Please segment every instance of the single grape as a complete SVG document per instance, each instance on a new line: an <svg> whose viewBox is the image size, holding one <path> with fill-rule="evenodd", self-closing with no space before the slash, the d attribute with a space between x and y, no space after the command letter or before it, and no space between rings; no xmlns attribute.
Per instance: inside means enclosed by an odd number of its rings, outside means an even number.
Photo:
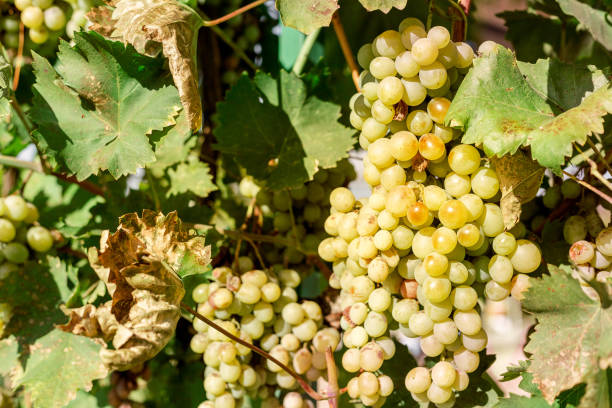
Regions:
<svg viewBox="0 0 612 408"><path fill-rule="evenodd" d="M44 21L44 16L43 12L40 7L34 6L29 6L22 11L21 16L21 20L24 25L28 28L33 29L39 29L42 25Z"/></svg>
<svg viewBox="0 0 612 408"><path fill-rule="evenodd" d="M49 251L53 245L53 238L50 232L46 228L39 226L35 226L30 228L27 232L27 241L29 246L36 251L41 253Z"/></svg>

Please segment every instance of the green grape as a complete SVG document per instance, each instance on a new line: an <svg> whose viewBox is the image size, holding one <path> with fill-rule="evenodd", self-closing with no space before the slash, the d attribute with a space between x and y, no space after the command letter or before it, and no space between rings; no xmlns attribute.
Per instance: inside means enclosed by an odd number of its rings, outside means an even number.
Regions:
<svg viewBox="0 0 612 408"><path fill-rule="evenodd" d="M419 79L423 86L427 88L432 90L436 90L444 87L447 82L447 73L446 69L443 64L437 61L432 62L432 63L421 66L419 73Z"/></svg>
<svg viewBox="0 0 612 408"><path fill-rule="evenodd" d="M581 187L578 183L571 179L568 179L563 181L561 185L561 192L564 198L571 199L577 199L580 195L582 191Z"/></svg>
<svg viewBox="0 0 612 408"><path fill-rule="evenodd" d="M373 60L375 56L374 55L372 51L372 47L371 44L364 44L358 51L357 56L357 60L360 66L364 69L368 69L370 66L371 61Z"/></svg>
<svg viewBox="0 0 612 408"><path fill-rule="evenodd" d="M499 190L499 180L494 170L487 168L481 167L472 174L471 179L471 183L473 192L477 195L483 199L488 199L493 197Z"/></svg>
<svg viewBox="0 0 612 408"><path fill-rule="evenodd" d="M428 114L422 110L413 110L407 117L406 122L409 129L412 133L418 136L421 136L429 132L433 126L432 121Z"/></svg>
<svg viewBox="0 0 612 408"><path fill-rule="evenodd" d="M402 98L404 92L404 88L402 83L400 79L394 76L387 76L381 80L378 86L377 93L378 97L383 104L388 105L393 105L399 102Z"/></svg>
<svg viewBox="0 0 612 408"><path fill-rule="evenodd" d="M509 255L516 247L516 241L515 236L508 232L503 232L495 237L492 243L492 247L496 254L501 255Z"/></svg>
<svg viewBox="0 0 612 408"><path fill-rule="evenodd" d="M46 252L52 248L53 244L53 238L49 231L45 227L35 226L30 228L27 232L27 241L29 246L33 249L38 252Z"/></svg>
<svg viewBox="0 0 612 408"><path fill-rule="evenodd" d="M22 11L21 16L21 20L25 27L32 29L39 29L42 25L44 21L44 16L43 12L40 7L34 6L29 6Z"/></svg>
<svg viewBox="0 0 612 408"><path fill-rule="evenodd" d="M0 242L9 242L15 239L16 234L16 230L13 223L3 218L0 218Z"/></svg>
<svg viewBox="0 0 612 408"><path fill-rule="evenodd" d="M444 119L449 108L451 103L451 101L446 98L442 97L435 97L428 102L427 107L427 112L428 114L436 124L437 127L439 124L444 123Z"/></svg>
<svg viewBox="0 0 612 408"><path fill-rule="evenodd" d="M431 379L430 374L428 369L424 367L415 367L408 372L405 379L405 385L408 390L413 393L422 393L427 391L431 384Z"/></svg>
<svg viewBox="0 0 612 408"><path fill-rule="evenodd" d="M410 51L405 51L399 54L395 60L395 66L397 73L401 75L404 78L411 78L417 76L419 73L420 67L417 62L413 59Z"/></svg>
<svg viewBox="0 0 612 408"><path fill-rule="evenodd" d="M455 369L451 363L447 361L440 361L433 366L431 370L431 375L432 383L440 387L447 388L451 387L454 383L456 379L457 374Z"/></svg>
<svg viewBox="0 0 612 408"><path fill-rule="evenodd" d="M551 209L555 208L560 202L562 198L561 190L560 186L556 185L551 187L547 190L542 198L542 202L545 207Z"/></svg>
<svg viewBox="0 0 612 408"><path fill-rule="evenodd" d="M456 68L466 68L470 66L474 57L474 53L472 48L467 43L463 42L458 42L460 43L456 43L457 57L455 64Z"/></svg>
<svg viewBox="0 0 612 408"><path fill-rule="evenodd" d="M412 44L411 50L413 59L421 66L432 64L436 59L438 55L438 48L435 42L430 39L426 38L420 38L415 41Z"/></svg>
<svg viewBox="0 0 612 408"><path fill-rule="evenodd" d="M419 142L419 152L425 159L433 161L443 158L446 152L444 143L436 136L431 133L426 133L420 137Z"/></svg>
<svg viewBox="0 0 612 408"><path fill-rule="evenodd" d="M431 40L439 49L446 47L450 41L450 33L445 27L441 26L434 26L429 30L427 34L427 38Z"/></svg>
<svg viewBox="0 0 612 408"><path fill-rule="evenodd" d="M402 44L401 40L401 36L399 32L392 30L387 30L376 37L372 45L378 54L384 57L394 58L398 56L399 54L405 50Z"/></svg>
<svg viewBox="0 0 612 408"><path fill-rule="evenodd" d="M19 196L12 195L4 198L4 203L6 207L6 214L9 219L13 221L23 221L27 217L29 212L27 204L24 199Z"/></svg>
<svg viewBox="0 0 612 408"><path fill-rule="evenodd" d="M402 78L401 81L404 87L404 92L401 100L409 106L418 106L424 101L427 96L427 90L420 82L419 78L415 76L411 78Z"/></svg>
<svg viewBox="0 0 612 408"><path fill-rule="evenodd" d="M400 30L401 34L401 39L402 43L407 50L411 50L414 44L418 39L425 38L427 34L423 27L421 22L421 25L410 25L406 26L403 30Z"/></svg>
<svg viewBox="0 0 612 408"><path fill-rule="evenodd" d="M395 63L391 58L378 56L372 59L369 66L370 73L377 79L381 80L389 77L393 77L396 73Z"/></svg>
<svg viewBox="0 0 612 408"><path fill-rule="evenodd" d="M65 27L66 23L66 18L64 13L61 8L56 6L48 7L44 12L44 23L50 30L54 31L58 31Z"/></svg>
<svg viewBox="0 0 612 408"><path fill-rule="evenodd" d="M488 40L480 44L479 48L478 49L478 54L482 56L487 56L497 52L497 50L502 46L494 41Z"/></svg>
<svg viewBox="0 0 612 408"><path fill-rule="evenodd" d="M540 265L542 257L540 250L533 242L527 240L521 239L516 242L516 247L513 252L509 256L510 260L515 270L520 273L530 273L536 270Z"/></svg>
<svg viewBox="0 0 612 408"><path fill-rule="evenodd" d="M11 242L6 245L2 250L2 254L3 254L7 261L17 264L24 263L28 259L29 255L27 248L23 245L19 243L15 242Z"/></svg>

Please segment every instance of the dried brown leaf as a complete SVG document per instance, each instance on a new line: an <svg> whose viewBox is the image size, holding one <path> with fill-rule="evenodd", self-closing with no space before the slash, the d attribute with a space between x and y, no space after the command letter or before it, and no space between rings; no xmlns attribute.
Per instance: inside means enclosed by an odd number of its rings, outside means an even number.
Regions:
<svg viewBox="0 0 612 408"><path fill-rule="evenodd" d="M103 232L99 249L91 248L89 252L90 263L111 294L112 300L97 308L91 305L65 311L71 320L59 328L73 333L112 342L113 349L105 348L101 350L101 358L110 369L125 370L140 364L155 356L168 342L174 333L180 314L180 303L185 293L182 281L174 270L179 270L184 256L189 253L191 260L205 266L210 262L210 247L204 245L203 237L192 236L182 225L175 211L166 216L145 209L141 217L133 213L122 216L116 233Z"/></svg>
<svg viewBox="0 0 612 408"><path fill-rule="evenodd" d="M156 56L161 50L169 61L169 65L175 84L178 89L182 104L186 112L191 130L197 130L202 124L202 109L198 87L196 58L197 44L197 33L203 22L199 15L190 8L174 0L119 0L112 14L112 19L116 21L110 38L132 44L138 52L151 56Z"/></svg>
<svg viewBox="0 0 612 408"><path fill-rule="evenodd" d="M112 19L112 8L105 6L99 6L91 9L86 14L86 18L90 21L91 25L90 24L89 29L94 31L100 34L105 37L110 37L114 29L114 25L115 23Z"/></svg>
<svg viewBox="0 0 612 408"><path fill-rule="evenodd" d="M500 158L491 158L499 178L502 195L500 203L506 229L511 229L520 219L521 209L521 205L533 199L536 195L541 184L545 169L536 162L527 154L520 150L513 155L505 155Z"/></svg>

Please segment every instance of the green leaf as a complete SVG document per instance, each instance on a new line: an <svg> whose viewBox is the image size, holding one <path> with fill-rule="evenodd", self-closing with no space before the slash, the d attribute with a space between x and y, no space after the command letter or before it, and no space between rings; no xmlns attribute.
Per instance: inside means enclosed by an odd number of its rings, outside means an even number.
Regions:
<svg viewBox="0 0 612 408"><path fill-rule="evenodd" d="M80 180L96 174L101 170L108 170L114 178L131 173L156 159L148 138L153 130L160 130L174 123L174 118L180 109L180 102L176 88L164 85L160 76L160 61L137 54L132 48L107 41L95 33L76 33L74 48L64 41L59 46L57 73L43 57L35 55L33 63L36 77L35 92L35 102L30 114L40 128L33 136L42 152L61 163Z"/></svg>
<svg viewBox="0 0 612 408"><path fill-rule="evenodd" d="M6 98L11 94L12 74L12 66L9 60L4 47L1 43L0 46L0 99ZM0 118L2 118L2 111L0 107Z"/></svg>
<svg viewBox="0 0 612 408"><path fill-rule="evenodd" d="M510 394L509 398L501 398L494 408L551 408L551 405L547 403L545 399L541 397L533 397L521 396L514 394Z"/></svg>
<svg viewBox="0 0 612 408"><path fill-rule="evenodd" d="M76 394L76 398L69 403L65 408L100 408L98 400L95 396L85 392L79 389Z"/></svg>
<svg viewBox="0 0 612 408"><path fill-rule="evenodd" d="M196 159L184 163L180 163L175 169L169 169L168 172L171 187L168 191L168 195L176 195L188 192L191 192L200 197L207 197L210 192L217 190L217 188L213 182L210 174L208 165Z"/></svg>
<svg viewBox="0 0 612 408"><path fill-rule="evenodd" d="M501 382L511 381L515 379L520 377L526 371L529 366L529 360L522 360L516 365L511 365L506 368L507 371L501 374Z"/></svg>
<svg viewBox="0 0 612 408"><path fill-rule="evenodd" d="M10 336L10 337L0 340L0 376L8 375L15 367L19 365L19 344L14 336Z"/></svg>
<svg viewBox="0 0 612 408"><path fill-rule="evenodd" d="M474 66L463 81L446 116L447 122L454 126L461 126L466 130L462 142L481 145L489 156L502 156L509 153L513 154L522 146L530 146L533 158L543 166L559 172L566 156L571 155L573 142L582 145L591 133L603 133L603 117L612 110L612 90L607 85L599 88L583 99L581 104L556 116L548 95L542 95L539 90L534 89L519 69L511 51L499 46L498 51L486 57L477 58L474 62ZM570 97L565 97L560 100L567 101Z"/></svg>
<svg viewBox="0 0 612 408"><path fill-rule="evenodd" d="M573 0L556 0L563 12L574 17L592 34L594 38L610 51L612 51L612 25L610 21L610 15L609 11L595 9L586 3Z"/></svg>
<svg viewBox="0 0 612 408"><path fill-rule="evenodd" d="M279 11L282 22L286 26L294 28L304 33L309 34L319 27L326 27L330 25L333 14L339 7L338 0L276 0L276 6Z"/></svg>
<svg viewBox="0 0 612 408"><path fill-rule="evenodd" d="M64 406L76 397L77 389L91 390L93 380L107 376L107 370L101 360L99 354L101 346L87 337L75 335L58 330L54 330L38 340L32 347L31 355L27 362L24 374L19 382L31 396L34 407L59 408Z"/></svg>
<svg viewBox="0 0 612 408"><path fill-rule="evenodd" d="M63 321L64 317L58 307L61 300L60 292L49 271L49 266L41 262L30 261L11 273L4 279L0 281L0 299L12 307L12 316L5 329L4 335L14 335L22 345L32 344L35 340L51 331L54 325Z"/></svg>
<svg viewBox="0 0 612 408"><path fill-rule="evenodd" d="M228 93L225 101L218 104L218 127L214 130L218 143L217 148L245 168L247 173L274 190L299 186L311 179L318 169L332 167L341 159L346 157L354 142L353 131L336 122L340 115L340 109L337 105L323 101L313 96L307 98L305 85L296 75L281 71L275 86L271 86L274 80L264 73L258 73L253 81L244 75ZM242 120L235 120L238 114Z"/></svg>
<svg viewBox="0 0 612 408"><path fill-rule="evenodd" d="M74 292L79 289L78 268L57 257L51 256L47 256L47 262L49 266L49 272L53 278L59 291L60 297L63 303L67 303L70 298L74 296Z"/></svg>
<svg viewBox="0 0 612 408"><path fill-rule="evenodd" d="M403 10L406 6L408 0L359 0L360 2L366 10L371 11L379 10L385 13L387 13L394 7L398 9Z"/></svg>
<svg viewBox="0 0 612 408"><path fill-rule="evenodd" d="M584 293L579 282L557 267L549 265L550 276L544 274L541 279L531 279L531 285L523 302L524 309L535 317L538 322L524 351L532 354L529 372L533 374L534 380L547 402L551 404L560 392L571 388L579 383L591 381L600 368L608 367L612 362L612 338L609 334L612 330L612 308L604 309L599 301L593 300Z"/></svg>
<svg viewBox="0 0 612 408"><path fill-rule="evenodd" d="M299 287L299 298L315 299L322 295L328 287L328 280L320 271L314 271L308 275L309 276L304 277Z"/></svg>
<svg viewBox="0 0 612 408"><path fill-rule="evenodd" d="M176 121L176 125L161 132L155 131L151 136L151 140L157 140L155 143L155 153L156 161L148 165L147 168L152 170L156 177L161 177L164 169L178 163L186 160L189 153L196 145L197 139L193 136L183 109Z"/></svg>

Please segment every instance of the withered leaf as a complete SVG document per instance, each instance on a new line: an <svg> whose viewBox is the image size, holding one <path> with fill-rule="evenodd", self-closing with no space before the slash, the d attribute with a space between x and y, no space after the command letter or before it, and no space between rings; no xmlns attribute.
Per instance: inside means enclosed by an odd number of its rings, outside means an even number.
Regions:
<svg viewBox="0 0 612 408"><path fill-rule="evenodd" d="M162 52L169 62L169 66L183 106L187 114L188 121L191 129L196 131L202 124L202 109L198 86L198 80L196 55L197 47L197 33L203 22L199 15L189 7L175 0L118 0L111 16L112 20L108 18L107 13L99 7L93 10L89 15L90 20L95 24L91 28L111 39L131 44L140 53L151 56L155 56Z"/></svg>
<svg viewBox="0 0 612 408"><path fill-rule="evenodd" d="M521 208L522 204L534 199L541 184L545 169L536 162L527 154L521 150L513 155L505 155L500 158L494 157L492 160L500 182L500 187L502 194L500 204L506 229L511 229L520 220Z"/></svg>
<svg viewBox="0 0 612 408"><path fill-rule="evenodd" d="M103 232L99 249L90 248L89 253L90 264L107 287L112 300L98 307L86 305L78 309L63 310L71 318L68 323L59 328L63 330L112 343L113 348L104 348L99 352L103 361L110 369L125 370L151 359L166 345L174 333L180 314L180 303L185 293L181 279L177 273L185 256L189 255L191 260L205 267L210 261L210 247L204 245L204 237L191 235L183 226L175 211L166 215L148 210L144 210L141 217L134 213L128 214L120 218L120 224L115 233Z"/></svg>
<svg viewBox="0 0 612 408"><path fill-rule="evenodd" d="M114 29L114 22L112 19L112 14L113 8L106 6L101 6L90 9L86 14L86 18L91 22L89 29L94 31L106 37L110 37Z"/></svg>

